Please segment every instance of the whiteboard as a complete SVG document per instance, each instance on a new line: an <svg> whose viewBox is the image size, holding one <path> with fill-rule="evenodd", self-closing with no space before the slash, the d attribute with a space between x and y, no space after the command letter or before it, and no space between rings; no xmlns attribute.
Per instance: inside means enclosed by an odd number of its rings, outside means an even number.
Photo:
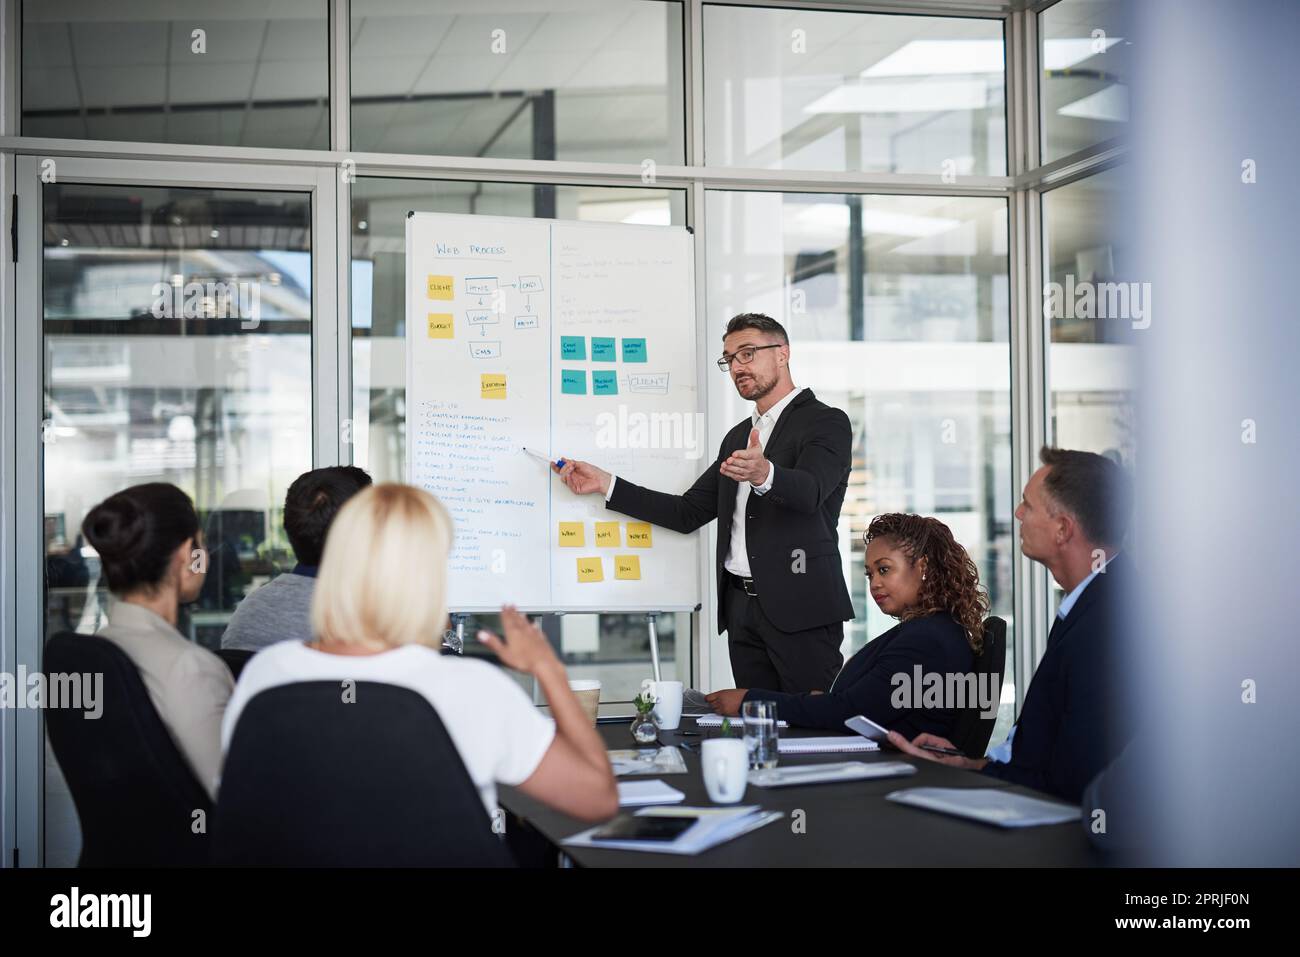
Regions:
<svg viewBox="0 0 1300 957"><path fill-rule="evenodd" d="M680 494L709 463L697 384L693 236L685 228L412 212L406 227L407 481L438 496L455 521L455 541L449 563L449 603L453 612L494 611L508 601L527 611L614 612L692 610L699 605L699 537L651 527L605 508L601 495L575 496L543 462L522 450L586 460L635 483Z"/></svg>

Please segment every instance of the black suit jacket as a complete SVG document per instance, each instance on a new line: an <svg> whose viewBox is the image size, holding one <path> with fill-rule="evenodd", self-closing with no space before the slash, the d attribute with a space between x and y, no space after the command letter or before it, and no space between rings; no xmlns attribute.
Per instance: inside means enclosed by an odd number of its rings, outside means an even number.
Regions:
<svg viewBox="0 0 1300 957"><path fill-rule="evenodd" d="M771 700L777 703L777 717L793 725L846 733L845 720L860 714L887 728L897 730L910 740L923 732L949 737L959 712L954 708L914 708L912 694L898 694L905 699L905 707L895 707L896 674L906 674L909 685L914 683L916 665L920 666L922 674L968 674L974 671L974 654L960 625L948 614L935 614L900 623L865 646L848 661L826 694L793 694L750 688L744 700Z"/></svg>
<svg viewBox="0 0 1300 957"><path fill-rule="evenodd" d="M749 494L745 530L752 575L762 610L775 627L788 633L854 618L854 612L841 569L837 535L838 516L847 487L852 440L848 415L817 400L811 389L803 389L780 414L763 454L776 467L771 488L765 495ZM720 474L720 465L730 454L747 446L753 424L749 417L727 432L716 459L684 494L674 495L650 490L618 477L607 508L686 534L720 517L716 562L719 596L726 585L724 563L731 544L731 525L739 483ZM726 631L725 601L718 600L718 631Z"/></svg>
<svg viewBox="0 0 1300 957"><path fill-rule="evenodd" d="M1127 601L1132 589L1130 560L1121 552L1089 584L1065 618L1055 620L1045 652L1031 680L1016 727L1010 763L990 761L983 771L1002 779L1050 793L1077 804L1087 783L1120 753L1129 729L1117 669L1122 648L1123 622L1132 614Z"/></svg>

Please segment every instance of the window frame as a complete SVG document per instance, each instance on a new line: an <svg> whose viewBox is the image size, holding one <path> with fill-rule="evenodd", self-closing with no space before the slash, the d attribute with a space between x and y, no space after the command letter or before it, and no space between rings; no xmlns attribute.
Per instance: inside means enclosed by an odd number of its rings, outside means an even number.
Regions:
<svg viewBox="0 0 1300 957"><path fill-rule="evenodd" d="M351 190L348 175L498 181L579 186L658 186L686 191L687 222L695 231L697 334L707 332L706 189L1005 197L1008 203L1011 301L1012 500L1036 466L1038 448L1047 440L1050 393L1047 378L1048 331L1042 309L1043 268L1042 193L1124 161L1127 146L1110 140L1042 166L1038 82L1038 15L1056 0L875 0L856 4L822 0L728 0L728 4L756 7L989 18L1004 21L1008 175L943 182L938 175L838 173L710 167L704 165L704 65L702 28L704 0L682 0L685 166L659 166L647 185L641 165L351 152L349 0L322 0L328 4L329 150L302 150L69 140L19 136L21 63L21 0L0 0L0 197L17 196L17 266L9 229L0 231L0 377L5 383L0 414L0 671L39 665L43 563L31 560L43 549L39 431L29 427L41 417L41 326L27 320L40 305L40 271L28 267L39 254L39 160L54 158L63 181L311 190L313 197L313 461L316 466L351 462L352 451L341 430L351 420L352 350L350 319ZM39 713L0 708L0 851L5 865L39 866L43 861L43 733ZM1017 624L1015 657L1019 698L1046 646L1050 589L1046 569L1017 554L1012 583ZM701 687L713 687L726 656L726 640L712 633L717 596L709 588L702 609L691 617L689 652L679 646L679 663ZM701 409L710 409L709 389L724 385L709 375L712 352L700 345ZM701 548L701 577L711 581L711 551ZM710 421L708 441L717 443L725 426ZM1019 526L1013 524L1013 543L1018 554Z"/></svg>

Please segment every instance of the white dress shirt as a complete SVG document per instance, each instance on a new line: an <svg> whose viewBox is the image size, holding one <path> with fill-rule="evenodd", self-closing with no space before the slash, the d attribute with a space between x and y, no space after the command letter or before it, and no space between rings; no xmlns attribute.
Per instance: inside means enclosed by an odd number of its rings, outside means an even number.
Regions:
<svg viewBox="0 0 1300 957"><path fill-rule="evenodd" d="M752 577L746 542L746 507L751 490L760 496L770 491L775 471L774 464L769 463L769 472L764 482L758 486L748 482L739 483L735 506L732 516L730 545L724 564L726 570L739 577L745 578ZM760 447L765 448L768 440L781 413L803 389L795 388L763 414L759 414L756 407L751 412L752 427L758 429Z"/></svg>
<svg viewBox="0 0 1300 957"><path fill-rule="evenodd" d="M769 462L769 471L764 483L757 485L747 482L739 483L738 493L731 520L731 536L729 550L724 562L725 569L735 575L746 578L751 577L751 570L746 549L745 524L745 510L751 489L760 496L770 491L775 473L775 466ZM751 412L752 428L758 428L760 447L764 449L781 413L804 388L796 387L763 414L758 413L756 405ZM610 500L617 480L616 476L611 476L610 484L605 496L606 502ZM748 435L744 444L748 446Z"/></svg>

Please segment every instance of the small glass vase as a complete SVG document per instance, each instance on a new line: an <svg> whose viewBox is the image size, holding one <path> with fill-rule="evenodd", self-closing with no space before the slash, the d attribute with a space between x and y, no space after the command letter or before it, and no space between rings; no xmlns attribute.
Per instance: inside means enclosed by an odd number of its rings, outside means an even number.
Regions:
<svg viewBox="0 0 1300 957"><path fill-rule="evenodd" d="M633 719L630 730L635 741L639 744L647 744L656 742L658 738L658 727L654 720L652 711L638 712Z"/></svg>

